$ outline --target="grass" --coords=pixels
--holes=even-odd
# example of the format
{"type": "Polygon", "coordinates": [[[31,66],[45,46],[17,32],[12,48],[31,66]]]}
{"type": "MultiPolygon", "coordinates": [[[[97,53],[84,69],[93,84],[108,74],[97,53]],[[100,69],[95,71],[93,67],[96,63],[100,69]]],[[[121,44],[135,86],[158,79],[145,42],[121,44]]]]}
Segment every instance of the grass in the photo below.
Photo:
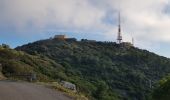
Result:
{"type": "Polygon", "coordinates": [[[60,91],[73,98],[76,100],[90,100],[82,94],[77,92],[75,92],[71,90],[64,87],[57,82],[50,82],[46,83],[42,82],[37,82],[37,84],[44,85],[53,89],[60,91]]]}

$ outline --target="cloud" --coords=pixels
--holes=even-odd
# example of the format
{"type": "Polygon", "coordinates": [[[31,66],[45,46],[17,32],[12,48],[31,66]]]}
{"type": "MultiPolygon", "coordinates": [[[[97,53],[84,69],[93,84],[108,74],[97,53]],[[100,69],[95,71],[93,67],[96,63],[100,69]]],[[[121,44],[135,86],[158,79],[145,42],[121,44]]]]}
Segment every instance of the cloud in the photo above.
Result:
{"type": "Polygon", "coordinates": [[[42,29],[47,27],[50,26],[55,26],[56,28],[71,29],[80,29],[87,30],[99,27],[99,28],[103,26],[101,22],[101,18],[105,16],[105,12],[94,7],[86,0],[38,0],[14,0],[12,1],[8,0],[2,1],[4,0],[0,1],[0,2],[3,6],[1,8],[1,14],[0,21],[3,21],[9,23],[13,25],[18,29],[24,29],[28,27],[34,27],[38,29],[42,29]]]}
{"type": "Polygon", "coordinates": [[[123,34],[124,41],[131,41],[131,37],[133,36],[137,42],[136,44],[145,48],[149,48],[153,44],[152,42],[156,43],[163,42],[170,42],[170,20],[169,9],[170,7],[169,0],[141,0],[143,1],[135,0],[77,0],[11,0],[0,0],[0,27],[13,27],[15,30],[20,32],[34,30],[34,31],[49,30],[56,30],[54,31],[60,30],[72,32],[83,32],[88,33],[95,32],[103,36],[102,38],[106,40],[112,40],[116,39],[117,29],[117,14],[120,9],[121,13],[123,34]],[[143,43],[141,46],[139,43],[143,43]]]}

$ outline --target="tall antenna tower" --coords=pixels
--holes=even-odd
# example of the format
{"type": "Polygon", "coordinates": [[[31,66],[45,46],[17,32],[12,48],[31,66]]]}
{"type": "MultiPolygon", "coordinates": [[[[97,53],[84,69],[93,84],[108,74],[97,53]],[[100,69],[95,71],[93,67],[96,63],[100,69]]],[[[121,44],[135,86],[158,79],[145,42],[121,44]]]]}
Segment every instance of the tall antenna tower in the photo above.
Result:
{"type": "Polygon", "coordinates": [[[118,20],[118,33],[117,40],[118,44],[121,44],[122,43],[122,39],[121,28],[121,20],[120,16],[121,18],[120,13],[119,11],[118,20]]]}

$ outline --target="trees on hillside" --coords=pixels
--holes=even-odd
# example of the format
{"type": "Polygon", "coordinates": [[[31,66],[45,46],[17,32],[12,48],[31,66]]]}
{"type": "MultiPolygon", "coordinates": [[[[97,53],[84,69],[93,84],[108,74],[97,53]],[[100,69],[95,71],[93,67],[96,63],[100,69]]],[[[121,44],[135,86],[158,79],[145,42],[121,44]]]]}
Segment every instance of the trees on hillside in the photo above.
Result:
{"type": "Polygon", "coordinates": [[[165,78],[160,81],[159,86],[155,89],[153,93],[152,92],[151,100],[170,100],[170,76],[169,76],[165,78]]]}

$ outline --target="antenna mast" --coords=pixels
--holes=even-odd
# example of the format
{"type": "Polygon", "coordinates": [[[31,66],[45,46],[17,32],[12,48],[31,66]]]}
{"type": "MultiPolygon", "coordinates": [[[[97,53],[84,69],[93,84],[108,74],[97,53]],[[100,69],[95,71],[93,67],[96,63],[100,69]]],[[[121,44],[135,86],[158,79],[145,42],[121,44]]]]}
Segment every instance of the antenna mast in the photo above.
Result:
{"type": "Polygon", "coordinates": [[[132,44],[134,47],[134,38],[132,36],[132,44]]]}
{"type": "Polygon", "coordinates": [[[117,41],[119,45],[120,43],[121,45],[122,41],[121,28],[121,20],[120,16],[121,18],[120,13],[119,11],[118,19],[119,17],[118,22],[119,20],[118,25],[118,32],[117,41]]]}

